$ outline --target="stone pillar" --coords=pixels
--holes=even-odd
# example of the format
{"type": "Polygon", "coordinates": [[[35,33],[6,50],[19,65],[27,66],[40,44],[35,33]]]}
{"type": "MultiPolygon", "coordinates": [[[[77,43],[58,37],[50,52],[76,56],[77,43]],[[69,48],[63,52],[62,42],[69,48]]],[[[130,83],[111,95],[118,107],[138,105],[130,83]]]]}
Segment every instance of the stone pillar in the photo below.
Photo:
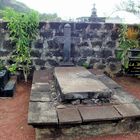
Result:
{"type": "Polygon", "coordinates": [[[69,62],[70,61],[71,53],[71,28],[70,24],[66,24],[64,27],[64,62],[69,62]]]}

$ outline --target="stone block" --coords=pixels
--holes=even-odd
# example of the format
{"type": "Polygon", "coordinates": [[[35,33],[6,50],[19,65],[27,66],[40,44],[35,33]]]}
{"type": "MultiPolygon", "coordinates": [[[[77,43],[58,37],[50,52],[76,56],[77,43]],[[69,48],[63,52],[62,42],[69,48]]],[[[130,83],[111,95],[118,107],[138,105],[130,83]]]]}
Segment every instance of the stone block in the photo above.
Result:
{"type": "Polygon", "coordinates": [[[77,45],[79,46],[89,46],[88,42],[84,41],[86,42],[82,42],[77,45]]]}
{"type": "Polygon", "coordinates": [[[52,66],[58,66],[59,65],[56,59],[50,58],[48,59],[47,60],[48,64],[52,66]]]}
{"type": "Polygon", "coordinates": [[[56,111],[54,107],[52,107],[50,102],[30,102],[29,105],[28,120],[28,124],[35,125],[56,125],[58,124],[58,120],[56,111]]]}
{"type": "Polygon", "coordinates": [[[38,83],[44,83],[48,84],[49,80],[53,79],[52,78],[52,72],[54,71],[48,70],[37,70],[39,71],[35,71],[33,77],[33,84],[38,83]]]}
{"type": "Polygon", "coordinates": [[[122,117],[118,112],[113,106],[96,106],[94,107],[78,107],[79,110],[83,120],[83,122],[98,121],[102,121],[113,120],[117,120],[122,118],[122,117]]]}
{"type": "Polygon", "coordinates": [[[108,57],[106,61],[107,63],[111,62],[116,63],[118,62],[117,58],[111,56],[109,57],[108,57]]]}
{"type": "Polygon", "coordinates": [[[82,120],[78,110],[75,108],[67,108],[63,109],[57,109],[58,118],[59,120],[59,124],[71,124],[82,123],[82,120]]]}
{"type": "Polygon", "coordinates": [[[107,48],[105,50],[105,48],[101,50],[102,59],[103,58],[108,58],[108,57],[113,55],[112,52],[113,51],[107,48]]]}
{"type": "Polygon", "coordinates": [[[0,51],[0,57],[6,57],[11,53],[9,51],[0,51]]]}
{"type": "Polygon", "coordinates": [[[116,41],[118,39],[119,35],[117,31],[116,29],[116,31],[112,31],[111,38],[112,40],[116,41]]]}
{"type": "Polygon", "coordinates": [[[57,40],[48,40],[47,42],[48,44],[48,48],[51,49],[55,49],[59,48],[59,44],[57,40]]]}
{"type": "Polygon", "coordinates": [[[31,91],[30,101],[37,102],[50,102],[51,101],[51,97],[50,92],[45,91],[43,92],[35,92],[31,91]]]}
{"type": "Polygon", "coordinates": [[[42,59],[35,59],[34,61],[36,65],[43,66],[45,65],[46,61],[42,59]]]}
{"type": "Polygon", "coordinates": [[[106,23],[105,25],[105,29],[110,30],[112,30],[114,25],[115,24],[110,23],[106,23]]]}
{"type": "MultiPolygon", "coordinates": [[[[50,87],[49,83],[47,83],[48,82],[47,79],[45,84],[44,82],[43,84],[40,76],[40,82],[35,80],[35,79],[34,77],[33,83],[34,83],[36,84],[32,84],[31,91],[32,93],[45,92],[50,92],[50,87]]],[[[45,81],[45,78],[44,79],[45,81]]]]}
{"type": "Polygon", "coordinates": [[[97,69],[103,69],[107,66],[106,65],[100,62],[98,62],[94,64],[94,68],[97,69]]]}
{"type": "Polygon", "coordinates": [[[49,31],[44,31],[40,33],[40,37],[41,36],[44,38],[52,38],[53,36],[52,30],[47,30],[49,31]]]}
{"type": "Polygon", "coordinates": [[[109,41],[106,43],[106,47],[109,48],[116,48],[116,42],[114,41],[109,41]]]}
{"type": "Polygon", "coordinates": [[[102,41],[95,41],[91,42],[93,47],[98,46],[102,47],[100,46],[102,46],[102,41]]]}
{"type": "Polygon", "coordinates": [[[12,51],[14,50],[15,46],[16,45],[9,40],[4,40],[3,44],[3,48],[9,51],[9,50],[12,51]]]}
{"type": "Polygon", "coordinates": [[[50,57],[54,57],[52,56],[58,57],[63,56],[63,52],[62,51],[58,49],[53,49],[55,50],[48,50],[46,54],[47,58],[49,56],[50,57]]]}
{"type": "Polygon", "coordinates": [[[43,47],[43,42],[38,41],[36,42],[35,43],[34,47],[38,49],[42,49],[43,47]]]}
{"type": "Polygon", "coordinates": [[[76,26],[76,30],[86,29],[88,25],[85,23],[77,23],[76,26]]]}
{"type": "Polygon", "coordinates": [[[114,106],[117,110],[124,118],[131,117],[140,117],[140,109],[134,104],[122,104],[120,105],[116,105],[114,106]]]}
{"type": "Polygon", "coordinates": [[[107,32],[103,32],[101,35],[101,39],[105,39],[108,35],[108,33],[107,32]]]}
{"type": "Polygon", "coordinates": [[[98,23],[94,23],[90,25],[91,29],[94,29],[92,30],[97,29],[99,30],[101,27],[103,25],[98,23]]]}
{"type": "Polygon", "coordinates": [[[80,48],[79,52],[82,57],[89,57],[94,55],[94,49],[89,47],[80,47],[79,50],[80,48]]]}
{"type": "Polygon", "coordinates": [[[41,54],[39,50],[32,50],[31,53],[31,57],[35,57],[40,58],[41,56],[41,54]]]}

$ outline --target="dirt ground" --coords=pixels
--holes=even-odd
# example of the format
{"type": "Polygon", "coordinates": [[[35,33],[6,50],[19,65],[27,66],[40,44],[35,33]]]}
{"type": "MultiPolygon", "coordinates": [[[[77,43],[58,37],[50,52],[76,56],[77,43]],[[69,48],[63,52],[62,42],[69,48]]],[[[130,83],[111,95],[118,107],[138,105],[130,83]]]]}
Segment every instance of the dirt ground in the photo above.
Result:
{"type": "Polygon", "coordinates": [[[30,84],[21,83],[17,85],[17,87],[16,92],[14,98],[8,99],[0,99],[0,140],[35,140],[35,132],[33,128],[27,124],[28,102],[29,104],[30,84]]]}
{"type": "MultiPolygon", "coordinates": [[[[0,140],[35,140],[35,131],[32,127],[27,124],[27,117],[29,100],[30,92],[30,83],[26,84],[22,82],[23,83],[18,84],[17,86],[16,93],[14,97],[15,98],[7,99],[0,99],[0,140]]],[[[124,89],[131,93],[140,99],[140,79],[136,78],[128,77],[119,77],[114,79],[115,81],[124,87],[124,89]]],[[[131,134],[107,136],[102,136],[86,138],[81,138],[78,140],[140,140],[140,133],[138,134],[131,134]]]]}

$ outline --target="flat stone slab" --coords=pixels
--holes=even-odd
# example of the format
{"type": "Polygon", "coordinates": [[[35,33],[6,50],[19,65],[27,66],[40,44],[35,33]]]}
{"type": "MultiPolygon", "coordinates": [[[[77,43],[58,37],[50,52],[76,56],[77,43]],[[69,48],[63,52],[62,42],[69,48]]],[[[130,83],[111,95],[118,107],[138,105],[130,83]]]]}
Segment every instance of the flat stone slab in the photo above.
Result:
{"type": "Polygon", "coordinates": [[[134,96],[120,88],[121,89],[114,89],[113,92],[114,93],[112,97],[115,99],[116,99],[117,103],[121,104],[125,104],[134,103],[140,102],[140,100],[138,99],[134,96]]]}
{"type": "Polygon", "coordinates": [[[118,112],[113,106],[96,106],[94,107],[78,107],[79,110],[83,120],[83,122],[98,121],[112,120],[121,119],[122,117],[118,112]]]}
{"type": "Polygon", "coordinates": [[[123,117],[140,117],[140,109],[134,104],[122,104],[120,105],[116,105],[114,106],[123,117]]]}
{"type": "Polygon", "coordinates": [[[52,75],[51,75],[49,70],[37,70],[39,71],[35,71],[33,77],[33,82],[31,83],[48,83],[49,79],[53,78],[52,77],[52,75]]]}
{"type": "Polygon", "coordinates": [[[88,95],[93,96],[97,93],[100,94],[111,94],[111,91],[106,85],[96,78],[96,76],[91,73],[86,69],[82,67],[56,67],[55,70],[55,76],[57,80],[58,84],[60,88],[61,93],[65,96],[65,98],[71,99],[76,98],[83,98],[80,96],[84,95],[83,99],[84,98],[88,98],[88,95]]]}
{"type": "Polygon", "coordinates": [[[51,97],[49,92],[31,92],[30,99],[30,101],[39,102],[50,102],[51,101],[51,97]]]}
{"type": "Polygon", "coordinates": [[[122,88],[122,87],[113,80],[105,75],[103,74],[101,75],[97,75],[97,78],[102,81],[105,85],[112,89],[115,89],[120,88],[118,89],[122,88]]]}
{"type": "Polygon", "coordinates": [[[50,90],[50,85],[47,83],[35,83],[37,84],[32,84],[31,91],[34,92],[49,92],[50,90]]]}
{"type": "Polygon", "coordinates": [[[54,107],[53,108],[49,102],[30,102],[29,105],[28,121],[29,124],[36,125],[41,125],[43,124],[46,125],[44,124],[49,125],[58,124],[58,120],[56,111],[54,107]]]}
{"type": "Polygon", "coordinates": [[[78,110],[75,108],[67,108],[63,109],[57,109],[58,116],[59,120],[59,124],[71,124],[82,123],[82,120],[78,110]]]}

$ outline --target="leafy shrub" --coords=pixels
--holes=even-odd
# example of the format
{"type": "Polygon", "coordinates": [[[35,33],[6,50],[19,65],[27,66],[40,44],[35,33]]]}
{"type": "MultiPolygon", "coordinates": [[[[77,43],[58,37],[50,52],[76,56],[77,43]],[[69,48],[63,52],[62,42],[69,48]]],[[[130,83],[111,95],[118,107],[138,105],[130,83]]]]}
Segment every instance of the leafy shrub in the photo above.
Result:
{"type": "Polygon", "coordinates": [[[8,26],[7,24],[10,33],[10,37],[11,41],[13,41],[16,45],[16,51],[12,58],[14,62],[15,63],[11,65],[9,70],[10,70],[13,72],[17,70],[22,70],[24,75],[25,81],[27,81],[28,76],[30,72],[30,63],[31,65],[30,52],[31,48],[30,45],[32,40],[35,39],[38,32],[39,18],[38,13],[34,12],[36,11],[31,11],[27,13],[21,13],[17,12],[10,8],[7,8],[4,12],[4,20],[8,21],[8,26]]]}

